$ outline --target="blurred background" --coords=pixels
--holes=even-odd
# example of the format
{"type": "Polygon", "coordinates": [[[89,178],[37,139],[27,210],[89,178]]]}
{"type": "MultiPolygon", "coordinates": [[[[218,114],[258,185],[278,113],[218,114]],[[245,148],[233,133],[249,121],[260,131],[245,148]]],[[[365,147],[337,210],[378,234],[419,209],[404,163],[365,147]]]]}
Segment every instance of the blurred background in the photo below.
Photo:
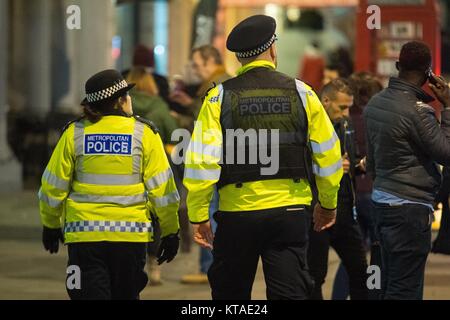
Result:
{"type": "MultiPolygon", "coordinates": [[[[226,50],[225,43],[227,35],[238,22],[252,14],[266,14],[274,17],[277,21],[279,71],[303,79],[318,91],[327,72],[337,71],[342,76],[347,76],[356,71],[369,71],[375,74],[385,83],[389,75],[395,74],[394,63],[402,44],[414,38],[427,42],[433,51],[433,67],[438,74],[450,75],[450,0],[169,0],[0,0],[0,298],[65,298],[65,252],[51,257],[44,252],[40,243],[40,226],[37,197],[41,176],[64,125],[81,113],[80,101],[84,98],[84,83],[93,74],[103,69],[114,68],[124,71],[132,67],[136,47],[141,44],[151,50],[152,61],[147,65],[152,71],[167,80],[169,93],[182,83],[194,93],[200,82],[192,72],[191,49],[206,44],[212,44],[221,52],[227,72],[233,76],[239,66],[235,56],[226,50]],[[367,19],[372,15],[366,9],[374,3],[381,8],[381,29],[368,29],[367,19]],[[75,4],[80,10],[80,28],[70,29],[68,24],[77,12],[67,9],[75,4]]],[[[196,270],[197,250],[186,250],[177,262],[165,267],[164,278],[166,285],[145,291],[144,298],[209,298],[209,286],[194,286],[186,291],[180,290],[179,283],[180,274],[196,270]]],[[[450,261],[444,257],[437,257],[427,276],[426,298],[450,298],[450,261]]],[[[255,288],[255,297],[264,298],[264,284],[260,276],[255,288]]],[[[173,115],[183,112],[182,108],[164,96],[173,115]]],[[[334,275],[333,266],[337,261],[335,256],[330,261],[330,276],[334,275]]]]}

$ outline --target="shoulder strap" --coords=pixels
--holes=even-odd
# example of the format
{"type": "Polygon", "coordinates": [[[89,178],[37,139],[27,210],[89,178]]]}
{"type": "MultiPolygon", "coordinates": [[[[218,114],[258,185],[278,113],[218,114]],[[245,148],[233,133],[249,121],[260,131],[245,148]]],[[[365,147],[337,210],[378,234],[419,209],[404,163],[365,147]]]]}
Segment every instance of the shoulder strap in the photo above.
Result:
{"type": "Polygon", "coordinates": [[[63,133],[68,129],[71,124],[75,123],[84,119],[84,116],[81,116],[75,119],[70,121],[63,127],[62,132],[63,133]]]}
{"type": "Polygon", "coordinates": [[[159,130],[155,124],[150,120],[144,118],[137,115],[133,115],[134,118],[138,121],[147,125],[155,134],[159,134],[159,130]]]}
{"type": "Polygon", "coordinates": [[[212,85],[206,92],[202,98],[202,104],[203,102],[206,98],[211,90],[215,88],[217,85],[214,81],[212,84],[212,85]]]}

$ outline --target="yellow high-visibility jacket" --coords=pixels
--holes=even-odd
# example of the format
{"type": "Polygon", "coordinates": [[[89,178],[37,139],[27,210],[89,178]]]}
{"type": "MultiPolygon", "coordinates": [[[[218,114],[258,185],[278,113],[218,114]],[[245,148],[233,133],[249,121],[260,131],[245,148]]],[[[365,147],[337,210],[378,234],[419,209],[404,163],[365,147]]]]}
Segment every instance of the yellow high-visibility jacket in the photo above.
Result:
{"type": "MultiPolygon", "coordinates": [[[[209,220],[208,210],[215,186],[221,175],[220,158],[223,140],[220,119],[223,89],[220,84],[210,91],[204,101],[202,108],[198,117],[185,160],[185,173],[183,182],[188,191],[187,202],[189,218],[192,223],[199,223],[209,220]]],[[[318,200],[323,208],[334,209],[337,205],[337,194],[343,173],[340,144],[332,124],[318,97],[309,86],[296,79],[298,93],[301,98],[306,111],[308,122],[308,139],[312,151],[313,171],[318,191],[318,200]]],[[[295,205],[310,205],[312,200],[312,192],[308,181],[303,179],[297,184],[291,179],[274,179],[265,181],[244,182],[240,188],[236,188],[234,184],[227,185],[219,189],[219,211],[245,211],[258,210],[295,205]]],[[[260,67],[275,68],[273,63],[266,61],[255,61],[243,66],[238,72],[238,76],[253,68],[260,67]]]]}
{"type": "Polygon", "coordinates": [[[160,223],[163,237],[175,233],[179,230],[178,215],[179,197],[168,160],[160,136],[146,124],[132,117],[114,116],[104,116],[100,121],[94,124],[86,120],[81,120],[68,126],[62,135],[43,174],[41,187],[39,193],[41,222],[48,228],[64,228],[65,243],[109,241],[132,242],[148,242],[153,240],[150,210],[156,215],[160,223]]]}

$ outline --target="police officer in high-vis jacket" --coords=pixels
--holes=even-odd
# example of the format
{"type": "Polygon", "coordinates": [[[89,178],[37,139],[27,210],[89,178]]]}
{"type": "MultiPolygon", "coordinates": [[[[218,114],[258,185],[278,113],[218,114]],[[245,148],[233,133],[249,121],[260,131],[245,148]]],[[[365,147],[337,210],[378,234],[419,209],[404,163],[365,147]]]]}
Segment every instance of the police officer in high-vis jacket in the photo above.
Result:
{"type": "Polygon", "coordinates": [[[86,99],[81,103],[84,107],[84,116],[66,127],[42,176],[42,186],[39,193],[41,219],[44,226],[43,241],[45,249],[53,253],[57,253],[60,240],[68,245],[69,262],[67,288],[69,295],[72,299],[138,299],[140,292],[148,282],[144,270],[146,249],[146,243],[152,241],[152,215],[158,219],[162,230],[162,241],[159,254],[159,262],[170,262],[176,255],[179,243],[178,234],[179,227],[177,214],[179,197],[160,136],[151,122],[132,115],[132,104],[128,91],[134,86],[125,81],[117,70],[106,70],[91,77],[86,84],[86,99]],[[78,271],[80,277],[78,285],[74,277],[78,271]]]}
{"type": "Polygon", "coordinates": [[[339,183],[343,174],[339,140],[327,115],[316,94],[306,84],[276,71],[277,57],[276,49],[275,20],[267,16],[259,15],[248,18],[237,25],[228,37],[227,48],[234,52],[243,66],[238,71],[238,76],[211,89],[204,100],[185,160],[185,172],[184,183],[188,190],[187,202],[189,217],[194,229],[194,239],[201,245],[213,249],[214,262],[208,272],[213,299],[250,299],[254,279],[259,258],[262,258],[268,299],[307,299],[314,285],[307,269],[306,253],[313,189],[317,188],[319,203],[314,209],[315,230],[323,230],[331,226],[335,220],[339,183]],[[208,210],[215,185],[219,191],[219,210],[214,217],[218,224],[215,236],[211,231],[208,214],[208,210]]]}

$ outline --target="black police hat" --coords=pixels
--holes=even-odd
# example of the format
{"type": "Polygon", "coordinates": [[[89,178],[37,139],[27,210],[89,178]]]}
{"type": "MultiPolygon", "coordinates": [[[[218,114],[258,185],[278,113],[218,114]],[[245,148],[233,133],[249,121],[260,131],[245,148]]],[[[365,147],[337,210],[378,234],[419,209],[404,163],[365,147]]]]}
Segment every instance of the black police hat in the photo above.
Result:
{"type": "Polygon", "coordinates": [[[272,17],[264,15],[255,15],[247,18],[234,27],[227,39],[227,48],[231,51],[236,53],[237,57],[242,58],[248,58],[260,55],[262,53],[271,47],[276,39],[275,30],[276,32],[276,21],[272,17]]]}
{"type": "Polygon", "coordinates": [[[102,71],[94,75],[88,79],[85,85],[86,98],[81,102],[81,105],[86,105],[90,104],[94,105],[99,102],[108,99],[116,98],[122,96],[136,85],[134,84],[128,84],[119,71],[112,69],[102,71]]]}

